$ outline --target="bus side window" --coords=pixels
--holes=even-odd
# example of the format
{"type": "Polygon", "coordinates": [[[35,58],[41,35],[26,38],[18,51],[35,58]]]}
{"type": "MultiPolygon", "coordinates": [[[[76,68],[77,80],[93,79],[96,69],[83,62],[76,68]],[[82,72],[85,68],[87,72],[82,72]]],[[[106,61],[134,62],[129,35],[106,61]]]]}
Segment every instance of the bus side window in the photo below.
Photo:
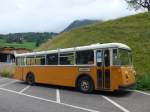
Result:
{"type": "Polygon", "coordinates": [[[101,67],[103,62],[103,60],[102,51],[100,50],[98,50],[96,56],[97,66],[101,67]]]}
{"type": "Polygon", "coordinates": [[[30,65],[30,58],[28,56],[26,59],[26,64],[29,65],[30,65]]]}
{"type": "Polygon", "coordinates": [[[35,65],[35,58],[34,57],[30,57],[30,65],[35,65]]]}
{"type": "Polygon", "coordinates": [[[41,57],[41,61],[40,65],[45,65],[45,56],[43,56],[41,57]]]}
{"type": "Polygon", "coordinates": [[[35,63],[37,65],[45,65],[45,56],[36,56],[35,63]]]}
{"type": "Polygon", "coordinates": [[[21,65],[25,65],[24,58],[23,56],[21,59],[21,65]]]}
{"type": "Polygon", "coordinates": [[[60,57],[60,65],[74,65],[75,64],[74,59],[74,53],[61,53],[59,59],[60,57]]]}
{"type": "Polygon", "coordinates": [[[105,50],[104,53],[105,66],[107,67],[110,66],[110,54],[109,50],[105,50]]]}
{"type": "Polygon", "coordinates": [[[49,54],[46,56],[47,60],[47,65],[58,65],[58,54],[49,54]]]}
{"type": "Polygon", "coordinates": [[[119,62],[118,51],[117,49],[113,49],[113,65],[119,65],[119,62]]]}
{"type": "Polygon", "coordinates": [[[94,64],[94,51],[93,50],[89,50],[87,51],[80,51],[76,52],[76,64],[94,64]]]}

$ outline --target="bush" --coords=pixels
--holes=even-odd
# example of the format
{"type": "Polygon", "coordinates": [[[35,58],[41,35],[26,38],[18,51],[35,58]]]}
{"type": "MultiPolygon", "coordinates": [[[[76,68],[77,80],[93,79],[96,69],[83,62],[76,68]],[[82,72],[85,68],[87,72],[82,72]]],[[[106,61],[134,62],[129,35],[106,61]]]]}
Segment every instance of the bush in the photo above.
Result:
{"type": "Polygon", "coordinates": [[[143,75],[139,75],[137,76],[136,89],[143,90],[145,90],[150,91],[150,74],[141,74],[143,75]]]}
{"type": "Polygon", "coordinates": [[[13,74],[8,72],[9,71],[3,71],[1,74],[2,77],[7,77],[12,78],[13,76],[13,74]]]}

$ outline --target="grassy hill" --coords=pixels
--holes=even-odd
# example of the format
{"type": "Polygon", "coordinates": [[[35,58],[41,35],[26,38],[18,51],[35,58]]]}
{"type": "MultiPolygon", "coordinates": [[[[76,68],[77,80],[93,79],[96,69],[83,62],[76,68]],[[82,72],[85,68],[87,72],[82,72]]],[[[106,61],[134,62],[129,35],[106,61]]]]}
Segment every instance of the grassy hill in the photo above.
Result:
{"type": "Polygon", "coordinates": [[[145,89],[150,90],[150,13],[141,13],[143,14],[139,14],[122,18],[115,20],[111,20],[106,22],[100,23],[98,23],[91,25],[86,26],[63,33],[59,35],[55,38],[41,45],[37,50],[43,50],[61,48],[78,46],[82,45],[86,45],[96,43],[97,43],[120,42],[128,45],[132,48],[133,52],[134,65],[137,72],[137,77],[138,75],[137,81],[137,85],[139,89],[145,89]]]}
{"type": "MultiPolygon", "coordinates": [[[[77,20],[71,23],[64,31],[67,31],[78,28],[82,26],[88,25],[98,22],[97,20],[90,20],[86,19],[84,20],[77,20]]],[[[99,22],[100,22],[100,21],[99,20],[99,22]]]]}

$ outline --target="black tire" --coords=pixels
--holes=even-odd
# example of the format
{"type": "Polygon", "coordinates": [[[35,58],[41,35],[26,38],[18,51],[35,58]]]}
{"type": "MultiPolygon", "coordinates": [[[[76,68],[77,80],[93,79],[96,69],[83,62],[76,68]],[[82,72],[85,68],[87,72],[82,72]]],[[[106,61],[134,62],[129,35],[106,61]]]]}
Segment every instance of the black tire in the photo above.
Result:
{"type": "Polygon", "coordinates": [[[33,74],[31,73],[30,73],[26,76],[26,80],[27,84],[32,85],[34,85],[35,81],[35,78],[33,74]]]}
{"type": "Polygon", "coordinates": [[[80,78],[79,77],[77,84],[77,88],[80,92],[87,93],[91,93],[94,89],[94,85],[92,79],[89,77],[85,76],[80,78]]]}

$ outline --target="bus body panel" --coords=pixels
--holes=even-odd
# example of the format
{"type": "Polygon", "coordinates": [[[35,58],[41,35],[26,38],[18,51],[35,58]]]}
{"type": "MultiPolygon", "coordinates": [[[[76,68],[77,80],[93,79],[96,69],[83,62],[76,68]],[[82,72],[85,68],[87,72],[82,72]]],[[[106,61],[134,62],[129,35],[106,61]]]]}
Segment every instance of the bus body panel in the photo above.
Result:
{"type": "Polygon", "coordinates": [[[96,85],[97,80],[96,71],[96,67],[92,66],[88,67],[71,66],[25,66],[23,67],[16,67],[16,71],[15,78],[19,80],[26,80],[26,76],[30,71],[33,75],[34,73],[35,81],[36,83],[40,83],[56,85],[60,85],[64,86],[75,87],[75,85],[77,78],[81,75],[87,75],[91,77],[94,83],[94,87],[97,88],[97,83],[96,85]],[[87,69],[88,68],[89,70],[90,71],[86,71],[85,68],[87,69]],[[19,76],[21,76],[21,74],[23,74],[23,78],[19,76]],[[84,67],[84,71],[83,69],[84,67]]]}
{"type": "MultiPolygon", "coordinates": [[[[22,67],[16,67],[16,71],[15,78],[19,80],[26,80],[26,75],[30,72],[34,74],[36,83],[41,83],[48,84],[65,86],[74,87],[77,79],[79,75],[85,74],[89,75],[92,79],[94,83],[95,90],[105,90],[107,89],[103,88],[98,88],[97,85],[97,67],[93,66],[88,67],[82,66],[84,67],[76,66],[26,66],[22,67]],[[81,71],[79,70],[83,68],[88,68],[89,70],[90,71],[82,70],[81,71]],[[23,73],[23,78],[22,76],[23,73]]],[[[109,90],[108,88],[107,90],[112,91],[119,89],[119,87],[127,87],[135,83],[134,69],[131,67],[124,67],[116,66],[112,66],[110,67],[111,73],[111,82],[109,90]]]]}
{"type": "Polygon", "coordinates": [[[111,74],[113,74],[112,77],[112,85],[111,83],[112,87],[112,90],[116,90],[120,88],[118,87],[129,87],[129,86],[134,84],[135,82],[135,72],[133,68],[134,67],[124,67],[116,66],[112,66],[111,69],[111,74]]]}
{"type": "Polygon", "coordinates": [[[14,78],[18,80],[23,80],[23,76],[22,78],[23,74],[23,67],[17,66],[15,68],[15,73],[14,78]]]}
{"type": "Polygon", "coordinates": [[[121,85],[122,80],[121,76],[122,78],[122,76],[120,67],[114,66],[111,67],[111,72],[112,76],[111,74],[111,80],[112,90],[117,90],[119,85],[120,83],[121,85]]]}
{"type": "Polygon", "coordinates": [[[122,87],[124,87],[129,86],[135,83],[135,70],[134,72],[133,67],[121,67],[122,75],[122,84],[119,85],[122,87]]]}

